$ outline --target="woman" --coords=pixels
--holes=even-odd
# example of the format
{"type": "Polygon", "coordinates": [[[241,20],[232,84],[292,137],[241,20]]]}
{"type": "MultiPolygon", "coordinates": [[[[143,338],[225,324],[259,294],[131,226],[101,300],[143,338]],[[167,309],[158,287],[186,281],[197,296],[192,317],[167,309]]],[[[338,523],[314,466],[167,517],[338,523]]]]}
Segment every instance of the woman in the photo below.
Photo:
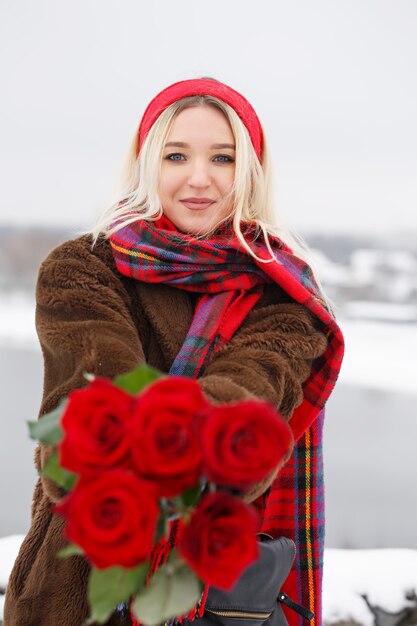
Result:
{"type": "MultiPolygon", "coordinates": [[[[197,377],[206,396],[214,402],[232,402],[251,397],[270,400],[291,424],[296,443],[291,460],[243,496],[262,510],[262,530],[274,536],[286,535],[295,539],[299,553],[288,581],[288,595],[315,612],[319,624],[323,526],[321,452],[322,408],[335,383],[343,352],[343,339],[295,242],[274,224],[270,193],[267,147],[258,117],[247,100],[228,86],[208,78],[177,82],[158,94],[147,108],[134,138],[117,202],[108,210],[92,234],[67,242],[53,251],[41,266],[37,288],[37,327],[45,362],[44,394],[40,414],[50,411],[70,390],[85,385],[84,371],[111,378],[144,362],[167,372],[197,377]]],[[[31,529],[25,539],[10,578],[5,607],[5,626],[81,625],[87,616],[86,587],[88,565],[80,556],[56,560],[56,552],[65,545],[61,518],[51,515],[51,505],[63,495],[46,479],[40,479],[34,492],[31,529]]],[[[35,456],[38,469],[43,466],[50,451],[42,445],[35,456]]],[[[131,618],[115,613],[108,624],[131,624],[131,618]]]]}

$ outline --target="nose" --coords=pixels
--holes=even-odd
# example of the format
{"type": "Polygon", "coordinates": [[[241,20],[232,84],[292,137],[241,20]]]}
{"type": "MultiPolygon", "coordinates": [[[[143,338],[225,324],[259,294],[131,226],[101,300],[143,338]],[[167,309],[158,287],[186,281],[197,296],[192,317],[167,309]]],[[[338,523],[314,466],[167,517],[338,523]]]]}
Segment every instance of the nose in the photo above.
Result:
{"type": "Polygon", "coordinates": [[[211,180],[209,168],[209,164],[201,160],[196,160],[190,164],[189,183],[190,187],[201,188],[206,188],[211,184],[211,180]]]}

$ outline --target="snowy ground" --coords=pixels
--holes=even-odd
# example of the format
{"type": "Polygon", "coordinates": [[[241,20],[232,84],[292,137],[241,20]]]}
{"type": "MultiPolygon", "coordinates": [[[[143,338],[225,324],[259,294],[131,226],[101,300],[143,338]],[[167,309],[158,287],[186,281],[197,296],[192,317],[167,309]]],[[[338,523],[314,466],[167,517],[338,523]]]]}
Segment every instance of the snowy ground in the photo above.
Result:
{"type": "Polygon", "coordinates": [[[373,626],[374,618],[361,595],[366,594],[371,605],[379,607],[390,613],[396,613],[410,604],[405,599],[406,593],[413,591],[417,593],[417,550],[402,549],[352,550],[328,549],[325,553],[323,596],[323,622],[330,624],[345,620],[351,619],[365,626],[373,626]]]}
{"type": "MultiPolygon", "coordinates": [[[[363,387],[410,393],[417,393],[416,375],[417,367],[417,324],[406,324],[379,322],[345,320],[341,318],[339,322],[345,337],[346,351],[339,381],[363,387]]],[[[0,345],[28,347],[39,347],[34,324],[34,303],[24,294],[13,294],[6,296],[3,292],[0,296],[0,345]]]]}
{"type": "Polygon", "coordinates": [[[35,326],[35,309],[33,300],[29,299],[25,293],[15,292],[8,294],[0,291],[0,345],[21,347],[38,346],[38,341],[35,326]]]}
{"type": "MultiPolygon", "coordinates": [[[[367,594],[370,604],[378,606],[393,614],[406,606],[405,594],[411,590],[417,591],[417,550],[397,549],[365,550],[350,550],[328,549],[325,553],[323,604],[323,622],[329,624],[343,620],[352,619],[364,626],[373,626],[373,617],[360,594],[367,594]]],[[[0,588],[4,589],[23,537],[20,534],[0,539],[0,588]]],[[[3,597],[0,595],[0,621],[3,614],[3,597]]]]}
{"type": "Polygon", "coordinates": [[[417,324],[392,324],[388,323],[363,321],[339,320],[345,339],[345,355],[340,376],[340,381],[358,386],[407,393],[417,393],[417,324]]]}
{"type": "MultiPolygon", "coordinates": [[[[0,539],[0,591],[5,590],[12,567],[23,539],[23,535],[14,535],[0,539]]],[[[2,623],[4,602],[4,597],[0,592],[0,624],[2,623]]]]}

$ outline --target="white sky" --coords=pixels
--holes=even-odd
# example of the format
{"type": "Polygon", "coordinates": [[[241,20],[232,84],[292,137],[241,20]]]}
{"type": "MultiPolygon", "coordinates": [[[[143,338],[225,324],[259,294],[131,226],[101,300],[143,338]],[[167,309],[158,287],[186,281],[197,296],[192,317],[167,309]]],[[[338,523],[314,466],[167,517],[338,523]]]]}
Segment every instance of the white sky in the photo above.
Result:
{"type": "Polygon", "coordinates": [[[390,232],[417,228],[417,0],[226,0],[112,0],[0,0],[0,84],[2,88],[0,127],[1,194],[0,222],[67,224],[77,228],[89,227],[109,196],[134,129],[148,101],[163,87],[177,80],[204,75],[214,76],[243,92],[254,105],[267,132],[277,174],[277,205],[283,218],[300,231],[390,232]]]}

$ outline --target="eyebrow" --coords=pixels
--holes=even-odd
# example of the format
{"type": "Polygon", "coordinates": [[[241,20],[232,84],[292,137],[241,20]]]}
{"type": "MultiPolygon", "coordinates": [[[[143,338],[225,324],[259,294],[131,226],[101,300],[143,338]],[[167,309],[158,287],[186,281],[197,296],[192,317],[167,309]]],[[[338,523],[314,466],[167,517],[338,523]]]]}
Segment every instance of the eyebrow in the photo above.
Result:
{"type": "MultiPolygon", "coordinates": [[[[228,149],[235,150],[235,146],[234,144],[226,143],[217,143],[219,144],[214,144],[209,147],[212,149],[228,149]]],[[[165,148],[170,147],[188,148],[190,147],[188,143],[182,142],[168,142],[165,144],[165,148]]]]}

